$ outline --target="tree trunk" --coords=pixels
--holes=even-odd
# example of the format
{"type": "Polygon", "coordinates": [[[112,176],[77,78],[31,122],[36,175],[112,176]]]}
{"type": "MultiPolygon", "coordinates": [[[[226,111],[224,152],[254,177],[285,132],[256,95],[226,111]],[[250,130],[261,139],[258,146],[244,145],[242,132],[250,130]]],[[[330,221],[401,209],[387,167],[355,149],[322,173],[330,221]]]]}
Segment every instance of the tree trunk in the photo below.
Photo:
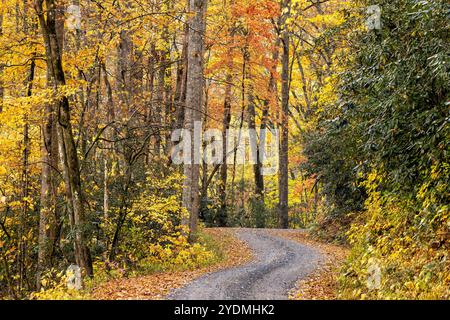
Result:
{"type": "Polygon", "coordinates": [[[305,74],[303,66],[301,60],[301,56],[298,52],[296,55],[296,59],[298,64],[299,71],[301,76],[303,93],[306,105],[305,116],[305,120],[308,120],[309,116],[311,112],[311,102],[309,96],[309,94],[307,88],[307,83],[305,74]]]}
{"type": "MultiPolygon", "coordinates": [[[[243,129],[245,113],[246,105],[246,89],[247,69],[247,65],[249,52],[247,47],[244,48],[243,55],[242,73],[241,84],[241,108],[239,130],[238,129],[237,141],[235,147],[233,151],[233,163],[231,183],[231,203],[235,205],[235,182],[236,176],[237,156],[238,148],[242,142],[243,138],[243,129]]],[[[238,206],[235,207],[238,209],[238,206]]]]}
{"type": "Polygon", "coordinates": [[[253,92],[253,88],[250,88],[248,106],[248,128],[249,126],[251,136],[250,137],[251,145],[250,143],[251,148],[255,148],[252,151],[257,164],[253,164],[253,168],[255,184],[255,193],[259,200],[264,204],[264,178],[262,174],[262,164],[260,160],[260,150],[258,140],[256,134],[256,117],[255,104],[253,92]]]}
{"type": "MultiPolygon", "coordinates": [[[[113,148],[113,143],[107,141],[108,149],[107,147],[104,153],[104,173],[103,196],[103,211],[105,223],[109,218],[109,169],[113,160],[115,156],[113,148]]],[[[111,84],[109,80],[108,75],[107,69],[105,63],[101,63],[101,71],[103,75],[103,81],[105,85],[107,100],[107,115],[108,125],[115,121],[115,116],[114,103],[111,84]]],[[[111,127],[106,129],[105,134],[106,138],[111,142],[114,138],[114,131],[111,127]]]]}
{"type": "MultiPolygon", "coordinates": [[[[57,164],[53,161],[56,157],[55,153],[56,137],[54,133],[55,123],[54,106],[51,102],[47,102],[44,109],[44,123],[42,129],[42,133],[43,141],[41,151],[41,159],[42,163],[41,176],[40,209],[39,224],[38,247],[37,280],[37,288],[40,289],[40,280],[42,273],[50,267],[52,241],[51,236],[55,222],[53,219],[56,213],[55,207],[53,203],[54,188],[53,187],[53,166],[57,164]]],[[[51,65],[47,62],[47,84],[50,88],[52,84],[51,65]]],[[[42,14],[42,1],[35,1],[35,8],[38,14],[42,14]]]]}
{"type": "Polygon", "coordinates": [[[177,67],[177,74],[176,87],[174,99],[174,102],[176,110],[176,120],[173,124],[173,129],[181,129],[183,125],[185,117],[185,108],[187,80],[187,68],[188,64],[187,57],[187,43],[189,30],[187,25],[185,25],[182,50],[181,55],[181,59],[177,67]]]}
{"type": "MultiPolygon", "coordinates": [[[[227,21],[230,27],[228,32],[231,39],[230,43],[227,48],[227,72],[225,82],[224,110],[222,122],[222,141],[223,145],[222,160],[222,164],[220,170],[219,195],[220,201],[220,206],[218,220],[218,226],[223,227],[227,226],[227,180],[228,176],[227,155],[227,146],[228,142],[227,137],[227,131],[230,127],[231,115],[231,106],[232,84],[233,78],[232,74],[233,70],[233,59],[234,33],[234,20],[227,17],[229,21],[227,21]]],[[[230,0],[230,6],[234,5],[234,0],[230,0]]],[[[230,9],[224,8],[225,13],[230,9]]]]}
{"type": "Polygon", "coordinates": [[[126,167],[125,172],[126,180],[120,195],[120,200],[119,215],[116,226],[112,241],[111,242],[111,247],[110,252],[108,256],[109,261],[114,261],[116,256],[119,243],[120,235],[121,231],[126,219],[128,211],[130,199],[130,193],[129,195],[130,186],[132,182],[132,163],[126,163],[126,167]]]}
{"type": "Polygon", "coordinates": [[[284,0],[283,7],[283,16],[280,27],[282,28],[282,70],[281,79],[282,83],[280,124],[281,128],[281,134],[279,156],[279,202],[278,206],[279,214],[279,228],[289,228],[288,209],[288,157],[289,111],[289,49],[290,41],[289,32],[284,24],[285,23],[290,11],[290,0],[284,0]]]}
{"type": "Polygon", "coordinates": [[[205,19],[207,0],[189,0],[189,12],[195,14],[188,19],[189,31],[187,46],[188,60],[186,98],[185,123],[185,130],[191,133],[190,149],[191,151],[191,163],[184,163],[184,172],[185,178],[183,192],[183,206],[189,211],[189,222],[190,236],[191,242],[196,236],[199,207],[199,165],[200,153],[199,146],[200,141],[194,141],[195,135],[193,130],[195,122],[200,123],[202,118],[204,78],[203,77],[203,66],[205,19]]]}
{"type": "MultiPolygon", "coordinates": [[[[248,92],[247,120],[249,131],[250,145],[251,159],[256,162],[253,165],[253,169],[255,190],[255,195],[252,199],[253,207],[253,214],[256,219],[256,227],[261,228],[265,227],[265,222],[263,218],[264,208],[264,178],[262,174],[262,164],[260,156],[260,147],[256,130],[256,111],[254,91],[254,85],[251,81],[248,92]]],[[[250,66],[248,69],[248,76],[249,80],[252,80],[252,70],[250,66]]],[[[250,64],[250,54],[244,56],[247,60],[246,64],[250,64]]]]}
{"type": "Polygon", "coordinates": [[[166,59],[164,50],[154,51],[154,54],[157,58],[158,64],[157,66],[155,86],[154,87],[153,102],[152,104],[153,108],[152,112],[154,116],[153,121],[153,125],[156,126],[156,131],[154,134],[153,150],[153,154],[157,159],[161,155],[162,143],[162,137],[160,131],[163,125],[163,121],[164,115],[163,111],[165,105],[164,100],[165,78],[166,70],[165,72],[166,63],[165,59],[166,59]]]}
{"type": "MultiPolygon", "coordinates": [[[[231,94],[232,88],[231,84],[232,80],[231,67],[232,69],[232,62],[230,58],[226,79],[226,83],[224,103],[224,111],[222,123],[222,140],[223,144],[222,159],[222,163],[220,171],[220,181],[219,190],[220,206],[220,210],[218,218],[218,227],[225,227],[227,224],[227,194],[226,194],[228,170],[227,161],[227,146],[228,142],[227,135],[227,131],[230,127],[231,115],[231,94]]],[[[230,55],[231,54],[231,50],[229,50],[230,55]]]]}
{"type": "MultiPolygon", "coordinates": [[[[20,282],[22,282],[22,277],[26,277],[27,271],[26,272],[27,249],[26,238],[24,238],[25,231],[29,209],[29,199],[28,199],[30,192],[29,169],[30,140],[29,131],[29,121],[28,116],[25,112],[24,118],[23,141],[22,175],[22,184],[21,188],[22,210],[20,238],[19,247],[21,255],[20,272],[21,277],[20,282]]],[[[32,95],[32,91],[36,64],[34,55],[33,55],[28,76],[26,82],[27,91],[25,96],[29,97],[32,95]]]]}
{"type": "MultiPolygon", "coordinates": [[[[92,263],[90,258],[90,254],[86,244],[86,226],[82,196],[82,192],[78,157],[72,127],[70,120],[70,112],[69,99],[64,95],[55,102],[55,109],[57,116],[57,123],[56,123],[58,139],[58,144],[65,188],[67,206],[70,216],[70,220],[75,236],[74,246],[75,248],[75,259],[77,263],[86,275],[91,276],[93,275],[92,263]]],[[[43,0],[35,0],[35,7],[44,40],[45,45],[48,73],[52,87],[56,93],[59,87],[65,86],[66,82],[61,59],[61,46],[58,40],[58,34],[56,26],[56,17],[57,13],[55,0],[46,0],[46,17],[44,17],[43,4],[43,0]]]]}
{"type": "Polygon", "coordinates": [[[117,49],[118,55],[116,75],[117,82],[117,86],[119,99],[118,104],[120,108],[125,105],[129,105],[131,101],[131,90],[130,86],[131,82],[131,68],[132,60],[131,62],[132,45],[129,33],[123,29],[120,33],[120,41],[117,49]]]}

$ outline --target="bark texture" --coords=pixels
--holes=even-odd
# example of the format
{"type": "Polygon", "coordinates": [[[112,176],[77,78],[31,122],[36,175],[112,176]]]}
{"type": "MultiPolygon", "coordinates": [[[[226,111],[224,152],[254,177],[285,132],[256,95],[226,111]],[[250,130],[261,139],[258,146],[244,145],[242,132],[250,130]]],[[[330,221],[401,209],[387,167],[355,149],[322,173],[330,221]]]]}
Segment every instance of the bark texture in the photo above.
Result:
{"type": "Polygon", "coordinates": [[[203,66],[205,19],[205,15],[207,4],[207,0],[189,0],[189,10],[193,15],[188,20],[189,31],[187,45],[187,58],[188,62],[187,75],[186,100],[185,119],[184,126],[185,130],[191,133],[190,140],[190,148],[191,162],[184,164],[184,172],[185,178],[183,192],[183,206],[189,211],[189,220],[190,238],[193,239],[197,230],[197,224],[199,209],[199,179],[200,141],[194,141],[195,136],[194,129],[195,122],[199,123],[198,127],[201,129],[200,123],[202,118],[204,77],[203,76],[203,66]]]}

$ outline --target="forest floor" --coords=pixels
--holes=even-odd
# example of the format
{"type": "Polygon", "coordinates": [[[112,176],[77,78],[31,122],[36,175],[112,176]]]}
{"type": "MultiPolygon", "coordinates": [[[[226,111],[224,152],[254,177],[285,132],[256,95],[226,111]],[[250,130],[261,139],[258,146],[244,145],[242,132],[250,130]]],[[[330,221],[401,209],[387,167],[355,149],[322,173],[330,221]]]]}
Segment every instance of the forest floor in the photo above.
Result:
{"type": "Polygon", "coordinates": [[[339,246],[330,245],[313,240],[304,230],[250,229],[231,229],[211,228],[204,231],[220,244],[224,253],[224,259],[219,263],[210,267],[192,271],[157,273],[145,276],[110,281],[100,285],[93,292],[91,298],[96,299],[122,300],[133,299],[197,299],[201,300],[218,299],[320,299],[336,299],[336,276],[338,268],[347,254],[347,250],[339,246]]]}

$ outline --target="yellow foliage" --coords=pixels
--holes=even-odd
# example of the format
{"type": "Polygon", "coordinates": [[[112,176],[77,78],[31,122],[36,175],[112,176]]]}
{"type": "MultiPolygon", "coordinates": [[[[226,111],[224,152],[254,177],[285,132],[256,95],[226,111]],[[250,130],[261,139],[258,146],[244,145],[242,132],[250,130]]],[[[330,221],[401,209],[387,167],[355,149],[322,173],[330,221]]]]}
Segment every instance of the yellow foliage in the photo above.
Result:
{"type": "Polygon", "coordinates": [[[61,273],[57,273],[54,271],[50,271],[43,276],[41,280],[41,289],[39,292],[35,292],[30,295],[30,299],[39,300],[83,300],[88,299],[87,293],[83,290],[68,289],[66,282],[67,282],[67,277],[61,273]]]}
{"type": "MultiPolygon", "coordinates": [[[[366,181],[365,186],[369,193],[369,197],[366,203],[367,211],[360,218],[359,222],[354,223],[348,233],[348,239],[353,248],[348,262],[344,268],[340,278],[342,298],[359,299],[450,299],[450,260],[448,248],[449,243],[444,233],[440,235],[438,231],[448,223],[448,209],[441,208],[432,220],[428,220],[427,201],[419,209],[413,199],[402,199],[393,194],[383,195],[379,192],[377,187],[382,180],[379,174],[372,172],[366,181]],[[373,259],[377,261],[376,266],[379,270],[380,282],[376,287],[370,287],[370,271],[373,259]]],[[[418,197],[426,197],[426,187],[422,187],[418,197]]]]}

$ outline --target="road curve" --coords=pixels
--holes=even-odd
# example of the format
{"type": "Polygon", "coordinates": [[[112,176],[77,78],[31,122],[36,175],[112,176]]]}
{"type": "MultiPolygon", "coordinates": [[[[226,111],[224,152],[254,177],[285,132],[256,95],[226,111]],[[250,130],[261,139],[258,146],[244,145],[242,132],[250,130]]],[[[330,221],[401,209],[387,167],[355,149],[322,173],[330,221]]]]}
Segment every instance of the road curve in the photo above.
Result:
{"type": "Polygon", "coordinates": [[[313,271],[322,258],[321,254],[317,249],[275,236],[265,229],[235,229],[236,236],[247,243],[252,250],[255,259],[248,264],[207,274],[195,280],[191,283],[171,293],[167,298],[174,300],[283,300],[288,299],[288,293],[295,285],[296,281],[305,277],[313,271]]]}

